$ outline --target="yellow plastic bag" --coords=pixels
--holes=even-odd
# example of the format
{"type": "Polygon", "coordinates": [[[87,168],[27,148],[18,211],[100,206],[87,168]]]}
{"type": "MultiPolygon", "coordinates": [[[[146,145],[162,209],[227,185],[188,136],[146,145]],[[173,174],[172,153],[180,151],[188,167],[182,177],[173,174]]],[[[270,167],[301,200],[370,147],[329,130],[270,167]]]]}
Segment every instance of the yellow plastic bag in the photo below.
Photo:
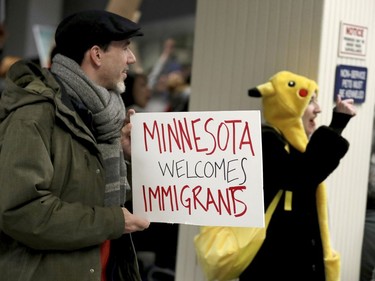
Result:
{"type": "Polygon", "coordinates": [[[216,280],[223,281],[231,280],[239,277],[240,275],[252,261],[262,244],[265,238],[265,233],[271,217],[279,201],[283,191],[281,189],[275,197],[267,209],[265,216],[265,228],[245,227],[232,227],[210,226],[202,226],[200,232],[194,239],[195,248],[198,260],[207,279],[210,281],[216,280]]]}

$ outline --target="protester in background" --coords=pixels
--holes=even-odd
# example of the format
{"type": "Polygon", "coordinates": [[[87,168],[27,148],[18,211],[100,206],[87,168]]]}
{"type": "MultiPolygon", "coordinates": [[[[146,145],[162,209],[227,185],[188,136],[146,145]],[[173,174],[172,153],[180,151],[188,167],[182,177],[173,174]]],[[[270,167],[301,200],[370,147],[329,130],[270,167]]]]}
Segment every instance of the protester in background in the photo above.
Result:
{"type": "MultiPolygon", "coordinates": [[[[125,92],[120,95],[125,105],[126,111],[133,110],[137,112],[144,112],[147,105],[151,97],[151,91],[148,85],[148,76],[142,73],[136,73],[132,74],[127,72],[127,77],[125,81],[125,92]]],[[[127,168],[127,179],[131,187],[132,185],[132,172],[130,162],[127,168]]],[[[128,207],[131,208],[131,202],[129,201],[128,207]]]]}
{"type": "Polygon", "coordinates": [[[130,161],[130,115],[135,113],[131,110],[127,116],[120,95],[125,89],[124,82],[129,66],[137,60],[129,48],[131,38],[142,35],[139,26],[132,21],[105,11],[94,10],[78,12],[65,18],[58,26],[55,34],[56,50],[50,70],[27,61],[20,61],[13,65],[8,73],[10,81],[0,100],[0,275],[3,280],[51,281],[86,280],[141,281],[140,274],[130,233],[146,229],[149,225],[149,221],[132,214],[125,208],[126,194],[130,189],[126,177],[125,158],[130,161]]]}
{"type": "Polygon", "coordinates": [[[150,88],[152,92],[152,98],[149,103],[147,107],[147,111],[169,111],[169,95],[167,86],[168,82],[168,74],[173,71],[182,69],[175,56],[175,43],[176,45],[175,39],[169,38],[164,41],[163,49],[155,64],[153,66],[148,76],[148,83],[150,88]]]}
{"type": "Polygon", "coordinates": [[[168,74],[167,81],[167,86],[169,97],[169,106],[167,111],[175,112],[188,111],[189,102],[191,91],[190,85],[185,80],[182,71],[173,71],[168,74]]]}
{"type": "Polygon", "coordinates": [[[132,74],[128,73],[125,83],[126,87],[125,92],[121,96],[125,104],[126,110],[133,109],[137,112],[145,111],[145,109],[151,97],[151,89],[149,88],[147,75],[140,73],[136,73],[132,74]]]}
{"type": "Polygon", "coordinates": [[[339,256],[330,248],[326,207],[325,186],[323,182],[337,167],[349,148],[349,142],[342,137],[341,133],[351,118],[356,115],[356,109],[352,99],[343,100],[338,96],[330,125],[317,127],[315,119],[321,111],[317,101],[318,88],[315,82],[305,77],[282,71],[276,74],[266,83],[249,90],[249,96],[262,97],[264,118],[268,124],[262,125],[262,141],[264,196],[265,207],[266,209],[279,190],[283,190],[283,195],[273,214],[267,229],[265,240],[255,258],[240,276],[239,281],[277,280],[300,281],[324,281],[339,280],[340,269],[339,256]]]}
{"type": "MultiPolygon", "coordinates": [[[[148,82],[151,89],[153,89],[157,82],[160,76],[160,75],[168,73],[167,69],[168,66],[170,64],[175,67],[171,70],[176,70],[176,63],[170,63],[171,62],[170,61],[174,62],[173,56],[175,49],[175,40],[171,38],[169,38],[165,40],[162,52],[159,57],[155,64],[153,66],[148,76],[148,82]]],[[[177,66],[177,69],[179,69],[179,66],[177,66]]]]}

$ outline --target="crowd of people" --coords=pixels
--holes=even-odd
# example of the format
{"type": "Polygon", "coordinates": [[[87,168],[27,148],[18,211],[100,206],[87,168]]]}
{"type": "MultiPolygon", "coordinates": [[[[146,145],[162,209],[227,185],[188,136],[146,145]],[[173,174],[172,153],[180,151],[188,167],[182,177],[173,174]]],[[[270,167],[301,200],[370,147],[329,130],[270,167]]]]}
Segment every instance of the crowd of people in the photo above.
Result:
{"type": "MultiPolygon", "coordinates": [[[[131,66],[137,59],[129,46],[132,41],[143,34],[139,24],[115,14],[100,10],[75,12],[61,21],[56,30],[53,54],[50,68],[42,68],[35,63],[16,57],[1,57],[0,76],[8,76],[9,84],[1,83],[0,122],[0,273],[4,280],[96,280],[100,281],[121,280],[139,281],[147,279],[146,264],[136,254],[150,252],[156,254],[152,263],[169,274],[162,280],[173,280],[177,249],[178,225],[154,224],[131,213],[131,177],[129,173],[131,167],[130,116],[136,112],[189,112],[190,86],[190,66],[179,63],[174,55],[175,41],[170,38],[165,41],[161,55],[149,73],[132,72],[131,66]],[[159,243],[148,243],[161,236],[169,242],[168,250],[159,243]]],[[[268,124],[262,127],[262,138],[265,205],[270,202],[278,190],[284,190],[283,201],[277,208],[267,231],[266,240],[254,260],[240,277],[240,281],[277,279],[323,281],[335,280],[326,262],[326,244],[317,194],[324,188],[322,183],[337,167],[349,148],[349,142],[340,135],[356,112],[352,99],[342,100],[338,97],[329,126],[317,126],[314,119],[322,111],[317,101],[318,94],[316,85],[311,81],[312,87],[298,104],[292,113],[288,112],[288,125],[279,117],[280,110],[291,101],[280,99],[275,104],[260,87],[252,89],[248,94],[263,98],[263,110],[268,124]]],[[[6,31],[0,27],[0,51],[5,43],[6,31]]]]}

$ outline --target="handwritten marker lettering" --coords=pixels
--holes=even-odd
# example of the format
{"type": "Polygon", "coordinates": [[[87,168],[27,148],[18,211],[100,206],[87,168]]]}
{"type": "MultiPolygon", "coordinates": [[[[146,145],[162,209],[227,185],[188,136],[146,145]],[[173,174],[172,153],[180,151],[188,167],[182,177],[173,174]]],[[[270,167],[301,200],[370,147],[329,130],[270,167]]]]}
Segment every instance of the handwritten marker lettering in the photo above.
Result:
{"type": "Polygon", "coordinates": [[[227,111],[213,112],[145,113],[134,115],[132,119],[133,124],[132,137],[132,164],[133,168],[132,173],[133,210],[138,214],[145,217],[154,222],[161,222],[206,225],[253,226],[261,227],[264,223],[264,215],[262,185],[261,121],[259,112],[251,111],[227,111]]]}
{"type": "Polygon", "coordinates": [[[145,122],[143,123],[144,139],[144,150],[148,152],[153,142],[157,142],[157,146],[160,154],[168,152],[172,154],[174,150],[179,150],[184,152],[193,151],[210,155],[214,153],[218,150],[223,151],[230,149],[233,154],[236,154],[237,150],[242,149],[246,146],[251,154],[254,155],[254,151],[251,139],[249,124],[240,120],[225,120],[216,127],[210,124],[215,120],[212,118],[207,119],[203,125],[200,118],[192,120],[189,123],[186,118],[179,120],[173,118],[173,122],[165,124],[155,120],[150,128],[145,122]],[[236,139],[236,130],[242,130],[241,139],[236,139]],[[205,140],[208,136],[210,141],[201,142],[203,136],[199,134],[205,133],[205,140]],[[197,127],[202,127],[203,130],[197,129],[197,127]]]}
{"type": "Polygon", "coordinates": [[[232,215],[236,217],[240,217],[246,212],[247,208],[246,204],[242,201],[236,198],[236,192],[246,189],[246,186],[232,186],[225,189],[225,194],[219,189],[215,189],[207,188],[205,193],[203,188],[199,185],[191,188],[188,184],[178,189],[176,185],[172,185],[168,186],[158,186],[155,188],[148,187],[143,186],[143,195],[145,212],[151,212],[156,209],[163,211],[167,210],[170,211],[177,211],[181,208],[186,208],[190,216],[194,210],[201,209],[208,212],[210,209],[214,209],[220,216],[225,211],[228,215],[232,215]]]}

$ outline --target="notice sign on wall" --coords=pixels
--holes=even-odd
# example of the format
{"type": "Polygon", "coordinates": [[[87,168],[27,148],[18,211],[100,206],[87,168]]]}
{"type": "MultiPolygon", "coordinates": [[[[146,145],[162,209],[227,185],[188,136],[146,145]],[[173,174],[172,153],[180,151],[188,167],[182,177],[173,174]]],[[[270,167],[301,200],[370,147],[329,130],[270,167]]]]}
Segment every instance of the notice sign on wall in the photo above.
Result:
{"type": "Polygon", "coordinates": [[[336,68],[335,86],[334,95],[334,101],[339,93],[342,99],[347,99],[349,98],[354,99],[354,103],[363,103],[365,100],[366,92],[367,68],[347,65],[338,65],[336,68]]]}
{"type": "Polygon", "coordinates": [[[137,113],[131,117],[132,129],[131,137],[132,153],[132,173],[133,207],[134,213],[148,219],[152,222],[159,222],[201,225],[248,226],[264,227],[263,189],[260,111],[249,111],[180,112],[137,113]]]}
{"type": "Polygon", "coordinates": [[[357,58],[361,59],[365,59],[366,53],[368,28],[366,27],[355,25],[350,24],[341,22],[340,31],[339,52],[339,56],[344,57],[357,58]]]}

